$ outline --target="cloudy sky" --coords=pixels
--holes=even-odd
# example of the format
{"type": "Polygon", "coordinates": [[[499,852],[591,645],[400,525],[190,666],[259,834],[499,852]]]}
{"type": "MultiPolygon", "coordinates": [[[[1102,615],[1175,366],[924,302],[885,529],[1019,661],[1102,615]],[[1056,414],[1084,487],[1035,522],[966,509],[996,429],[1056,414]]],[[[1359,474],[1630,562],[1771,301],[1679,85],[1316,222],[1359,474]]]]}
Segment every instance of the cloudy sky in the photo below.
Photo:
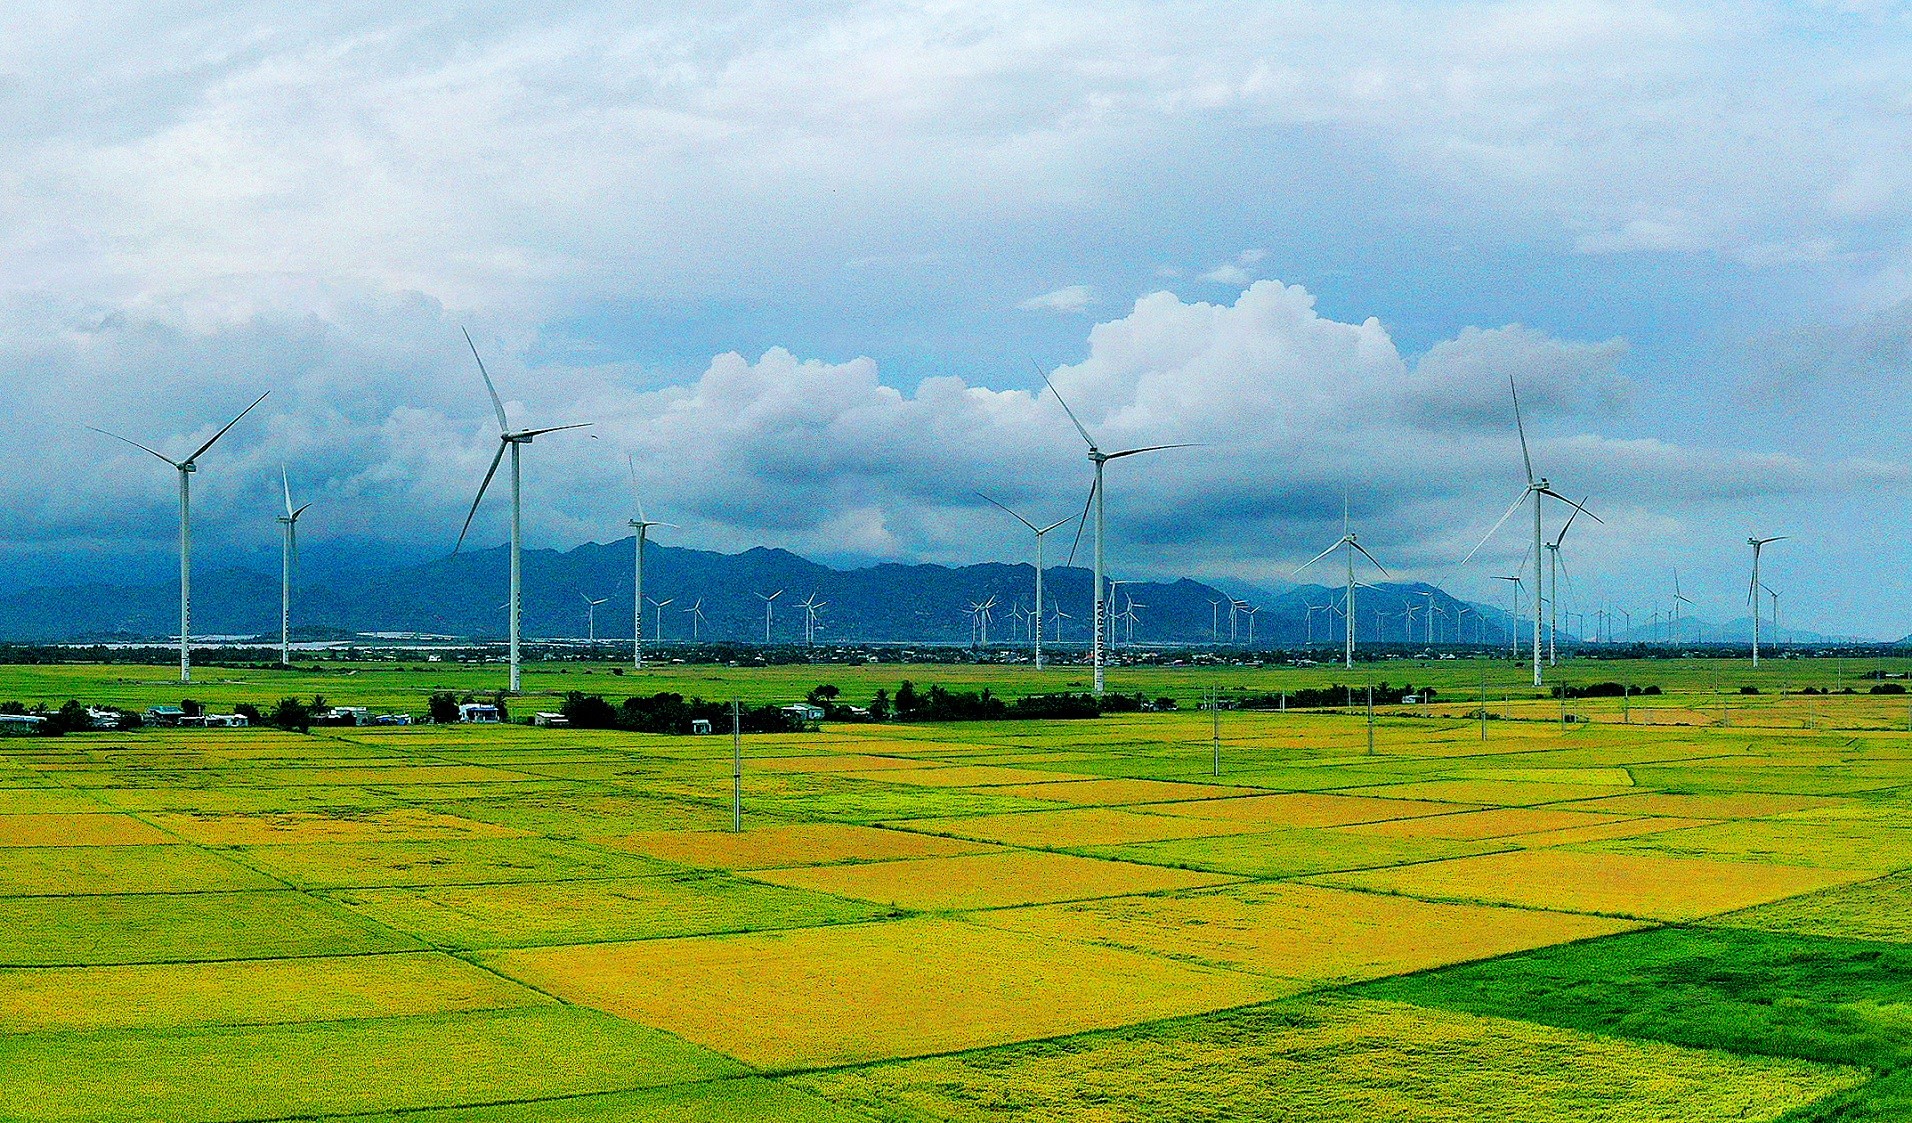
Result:
{"type": "MultiPolygon", "coordinates": [[[[1749,533],[1794,535],[1767,556],[1786,622],[1884,636],[1912,632],[1911,441],[1899,420],[1912,338],[1912,15],[1899,3],[866,3],[559,3],[30,6],[12,8],[0,50],[0,384],[12,423],[0,448],[0,586],[162,574],[171,563],[174,483],[164,464],[81,429],[86,422],[183,454],[265,388],[273,396],[209,456],[195,485],[197,564],[275,564],[278,467],[315,506],[302,527],[314,566],[421,558],[448,550],[495,445],[495,425],[459,328],[471,330],[519,424],[595,423],[527,450],[528,534],[543,547],[617,538],[629,513],[629,456],[664,541],[721,549],[776,544],[835,561],[1020,558],[1026,543],[976,490],[1055,520],[1080,509],[1089,477],[1080,441],[1034,371],[1044,366],[1104,446],[1199,442],[1111,467],[1111,565],[1117,572],[1273,583],[1338,535],[1344,492],[1364,541],[1399,577],[1445,578],[1523,484],[1505,384],[1520,380],[1537,468],[1604,517],[1568,538],[1576,601],[1650,612],[1681,585],[1715,620],[1743,614],[1749,533]]],[[[1449,580],[1459,594],[1486,598],[1524,551],[1509,533],[1449,580]]],[[[500,541],[505,505],[488,499],[473,535],[500,541]]]]}

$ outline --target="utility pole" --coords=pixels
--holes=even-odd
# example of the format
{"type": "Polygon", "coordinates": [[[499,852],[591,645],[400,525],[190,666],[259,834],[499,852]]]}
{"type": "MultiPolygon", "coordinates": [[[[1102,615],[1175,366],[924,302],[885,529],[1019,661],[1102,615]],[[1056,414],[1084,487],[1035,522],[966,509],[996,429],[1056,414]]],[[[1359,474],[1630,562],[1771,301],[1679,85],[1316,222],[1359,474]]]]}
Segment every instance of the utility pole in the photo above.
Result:
{"type": "Polygon", "coordinates": [[[741,833],[742,827],[741,794],[742,767],[741,738],[740,700],[733,699],[733,804],[732,833],[741,833]]]}
{"type": "Polygon", "coordinates": [[[1219,731],[1219,692],[1211,691],[1210,705],[1212,722],[1213,776],[1219,778],[1221,774],[1220,770],[1221,758],[1221,745],[1219,731]]]}

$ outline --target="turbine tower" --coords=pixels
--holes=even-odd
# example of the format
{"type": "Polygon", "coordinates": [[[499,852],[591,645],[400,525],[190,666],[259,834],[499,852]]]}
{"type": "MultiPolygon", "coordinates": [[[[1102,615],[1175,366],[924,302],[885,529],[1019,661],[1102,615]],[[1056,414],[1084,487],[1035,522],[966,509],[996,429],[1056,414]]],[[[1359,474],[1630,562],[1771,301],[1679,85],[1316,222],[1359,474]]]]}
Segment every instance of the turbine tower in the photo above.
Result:
{"type": "Polygon", "coordinates": [[[1350,670],[1353,666],[1355,631],[1355,584],[1353,556],[1357,552],[1385,576],[1392,576],[1358,541],[1350,526],[1347,503],[1344,495],[1344,533],[1341,538],[1294,571],[1295,576],[1337,549],[1343,550],[1346,569],[1345,619],[1347,624],[1345,631],[1345,666],[1350,670]]]}
{"type": "Polygon", "coordinates": [[[1531,497],[1533,501],[1533,538],[1532,553],[1536,566],[1536,595],[1533,599],[1533,633],[1532,654],[1533,686],[1543,686],[1543,673],[1541,651],[1541,616],[1544,587],[1540,565],[1545,545],[1542,527],[1544,499],[1550,497],[1586,513],[1597,522],[1604,522],[1591,512],[1554,490],[1546,477],[1535,475],[1518,400],[1517,387],[1510,376],[1510,390],[1527,482],[1521,494],[1460,564],[1464,566],[1531,497]]]}
{"type": "Polygon", "coordinates": [[[296,563],[296,522],[311,504],[294,508],[289,489],[289,477],[282,465],[282,482],[286,512],[276,520],[283,524],[281,630],[281,666],[290,666],[290,640],[291,594],[293,574],[296,563]]]}
{"type": "Polygon", "coordinates": [[[197,471],[197,459],[207,451],[245,416],[269,395],[269,391],[262,395],[191,454],[182,460],[176,461],[146,446],[119,435],[90,426],[86,428],[144,451],[172,466],[179,473],[180,615],[180,682],[191,682],[190,645],[190,476],[197,471]]]}
{"type": "Polygon", "coordinates": [[[658,600],[652,597],[649,602],[655,607],[657,615],[657,642],[661,644],[664,640],[663,630],[664,608],[675,602],[675,597],[658,600]]]}
{"type": "Polygon", "coordinates": [[[1021,523],[1033,533],[1035,541],[1034,565],[1035,583],[1035,602],[1038,608],[1034,618],[1033,639],[1034,668],[1038,671],[1043,669],[1042,641],[1043,637],[1040,607],[1043,600],[1044,577],[1043,546],[1045,536],[1070,521],[1066,518],[1039,528],[1019,513],[987,495],[977,493],[981,498],[1002,510],[1021,523]]]}
{"type": "MultiPolygon", "coordinates": [[[[1191,446],[1187,444],[1170,444],[1138,447],[1111,453],[1103,453],[1092,436],[1076,417],[1048,377],[1038,366],[1038,372],[1086,443],[1094,472],[1094,478],[1083,516],[1085,522],[1091,505],[1094,510],[1092,648],[1092,691],[1097,698],[1104,693],[1105,634],[1106,614],[1103,584],[1103,561],[1105,526],[1104,467],[1109,461],[1152,451],[1191,446]]],[[[1077,536],[1078,543],[1081,531],[1079,525],[1077,536]]]]}
{"type": "Polygon", "coordinates": [[[693,642],[697,642],[700,637],[700,627],[705,617],[702,607],[703,600],[700,596],[686,611],[691,620],[693,631],[693,642]]]}
{"type": "Polygon", "coordinates": [[[1560,548],[1565,536],[1578,514],[1584,510],[1585,497],[1579,505],[1575,505],[1566,522],[1553,542],[1546,544],[1550,565],[1549,584],[1548,666],[1557,665],[1557,642],[1559,577],[1562,566],[1560,558],[1560,548]]]}
{"type": "Polygon", "coordinates": [[[589,422],[513,431],[510,426],[501,400],[468,333],[464,333],[492,402],[499,427],[499,447],[478,491],[454,549],[455,555],[461,546],[479,506],[507,451],[511,458],[511,504],[509,579],[510,586],[508,627],[509,643],[509,692],[518,693],[521,687],[520,640],[521,614],[521,553],[522,539],[521,516],[521,448],[543,434],[588,427],[589,422]]]}
{"type": "Polygon", "coordinates": [[[643,585],[644,550],[647,540],[648,530],[654,526],[676,526],[672,524],[646,519],[641,499],[637,494],[638,484],[633,457],[627,456],[633,487],[633,496],[639,517],[627,522],[635,531],[634,556],[634,602],[633,665],[635,669],[643,668],[643,631],[642,627],[644,598],[643,585]]]}
{"type": "MultiPolygon", "coordinates": [[[[1747,597],[1753,610],[1752,666],[1756,668],[1759,662],[1760,616],[1759,594],[1763,587],[1759,575],[1761,554],[1764,546],[1785,539],[1790,536],[1774,536],[1766,538],[1750,537],[1746,540],[1753,550],[1752,574],[1747,597]]],[[[1776,598],[1775,593],[1775,628],[1777,627],[1776,598]]]]}

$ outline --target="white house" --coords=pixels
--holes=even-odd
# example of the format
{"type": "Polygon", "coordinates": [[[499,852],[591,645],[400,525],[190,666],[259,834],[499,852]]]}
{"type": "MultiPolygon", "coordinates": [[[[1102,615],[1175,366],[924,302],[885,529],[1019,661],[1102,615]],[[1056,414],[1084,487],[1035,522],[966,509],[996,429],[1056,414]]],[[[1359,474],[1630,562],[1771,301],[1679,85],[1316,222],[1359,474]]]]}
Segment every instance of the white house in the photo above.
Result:
{"type": "Polygon", "coordinates": [[[497,706],[486,703],[460,703],[459,708],[459,721],[467,723],[496,723],[502,720],[497,706]]]}

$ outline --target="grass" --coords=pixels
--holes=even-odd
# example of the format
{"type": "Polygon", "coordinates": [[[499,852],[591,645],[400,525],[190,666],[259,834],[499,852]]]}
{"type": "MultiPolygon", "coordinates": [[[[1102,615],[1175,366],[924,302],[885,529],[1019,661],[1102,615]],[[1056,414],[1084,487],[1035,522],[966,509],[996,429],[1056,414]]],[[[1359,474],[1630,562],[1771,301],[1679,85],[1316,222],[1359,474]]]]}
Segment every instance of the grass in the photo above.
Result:
{"type": "Polygon", "coordinates": [[[657,1031],[593,1012],[555,1005],[520,1009],[285,1025],[0,1036],[0,1117],[66,1121],[152,1119],[221,1121],[497,1101],[499,1088],[512,1088],[519,1099],[629,1089],[737,1072],[735,1063],[657,1031]]]}
{"type": "Polygon", "coordinates": [[[461,839],[425,842],[321,843],[316,844],[253,846],[233,849],[238,858],[305,888],[457,884],[635,876],[659,872],[658,864],[639,857],[574,842],[544,839],[461,839]]]}
{"type": "Polygon", "coordinates": [[[0,896],[153,893],[188,893],[209,891],[279,888],[279,881],[209,851],[189,846],[129,846],[121,847],[0,847],[0,896]]]}
{"type": "Polygon", "coordinates": [[[1912,943],[1912,875],[1903,873],[1877,879],[1844,885],[1713,918],[1710,924],[1808,936],[1841,937],[1900,943],[1912,943]]]}
{"type": "Polygon", "coordinates": [[[882,1121],[948,1120],[969,1123],[1010,1118],[1038,1123],[1140,1123],[1168,1119],[1215,1122],[1240,1119],[1278,1119],[1290,1123],[1385,1119],[1416,1123],[1448,1123],[1489,1118],[1509,1123],[1554,1123],[1565,1118],[1665,1123],[1768,1119],[1858,1082],[1852,1070],[1770,1058],[1748,1058],[1596,1036],[1519,1021],[1424,1009],[1398,1003],[1330,998],[1289,1003],[1157,1027],[799,1077],[796,1084],[882,1121]]]}
{"type": "Polygon", "coordinates": [[[1244,876],[1280,878],[1342,870],[1359,870],[1427,862],[1446,857],[1474,854],[1495,848],[1495,843],[1474,840],[1406,839],[1359,835],[1332,829],[1295,828],[1219,837],[1192,838],[1113,846],[1087,847],[1086,852],[1134,862],[1161,864],[1244,876]]]}
{"type": "Polygon", "coordinates": [[[546,996],[436,952],[147,965],[0,970],[0,1032],[125,1028],[167,1028],[194,1025],[251,1025],[391,1016],[537,1005],[551,1002],[546,996]]]}
{"type": "Polygon", "coordinates": [[[688,866],[718,869],[753,869],[955,855],[986,850],[986,846],[918,833],[835,823],[797,823],[754,827],[745,831],[658,831],[600,840],[603,844],[688,866]]]}

